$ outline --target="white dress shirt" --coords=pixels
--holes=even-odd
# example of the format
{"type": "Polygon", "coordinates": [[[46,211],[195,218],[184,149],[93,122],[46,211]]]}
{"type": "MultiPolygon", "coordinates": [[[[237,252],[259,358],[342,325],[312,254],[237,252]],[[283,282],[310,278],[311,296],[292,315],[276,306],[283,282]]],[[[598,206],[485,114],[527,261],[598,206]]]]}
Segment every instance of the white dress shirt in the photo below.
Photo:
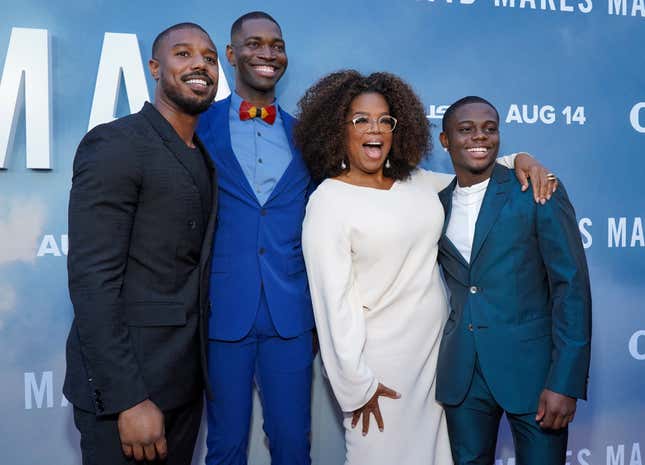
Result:
{"type": "Polygon", "coordinates": [[[448,226],[446,232],[447,237],[450,239],[467,263],[470,263],[470,259],[474,237],[476,223],[489,181],[489,179],[468,187],[461,187],[457,184],[452,195],[452,207],[448,226]]]}

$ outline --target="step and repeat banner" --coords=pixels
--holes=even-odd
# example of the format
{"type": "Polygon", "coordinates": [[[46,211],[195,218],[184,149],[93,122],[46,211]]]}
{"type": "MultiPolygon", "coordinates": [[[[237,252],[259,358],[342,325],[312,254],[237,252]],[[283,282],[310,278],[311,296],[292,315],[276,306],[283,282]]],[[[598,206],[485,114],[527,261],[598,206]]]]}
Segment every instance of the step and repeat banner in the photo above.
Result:
{"type": "MultiPolygon", "coordinates": [[[[394,72],[410,82],[422,98],[434,128],[435,147],[442,115],[448,104],[465,95],[479,95],[495,103],[501,115],[502,153],[529,151],[563,180],[574,204],[591,274],[594,304],[592,358],[588,402],[581,402],[570,432],[569,465],[643,465],[645,453],[645,198],[642,190],[645,168],[645,0],[406,0],[202,1],[6,0],[0,19],[0,438],[0,463],[10,465],[45,463],[56,465],[80,464],[79,439],[72,420],[72,408],[61,393],[65,368],[64,346],[72,315],[66,284],[67,206],[75,148],[87,130],[97,124],[139,110],[155,89],[146,67],[155,34],[173,23],[196,21],[209,31],[223,59],[231,23],[245,11],[265,10],[281,22],[290,65],[278,88],[279,103],[292,113],[303,91],[325,73],[343,68],[394,72]]],[[[343,464],[344,451],[339,413],[317,360],[313,395],[312,458],[315,465],[343,464]]],[[[270,464],[259,404],[256,398],[249,464],[270,464]]],[[[503,424],[495,465],[515,465],[511,436],[503,424]]],[[[435,148],[425,163],[435,170],[451,172],[448,154],[435,148]]],[[[222,63],[218,99],[227,96],[235,81],[229,63],[222,63]]],[[[204,451],[203,431],[194,462],[201,462],[204,451]]]]}

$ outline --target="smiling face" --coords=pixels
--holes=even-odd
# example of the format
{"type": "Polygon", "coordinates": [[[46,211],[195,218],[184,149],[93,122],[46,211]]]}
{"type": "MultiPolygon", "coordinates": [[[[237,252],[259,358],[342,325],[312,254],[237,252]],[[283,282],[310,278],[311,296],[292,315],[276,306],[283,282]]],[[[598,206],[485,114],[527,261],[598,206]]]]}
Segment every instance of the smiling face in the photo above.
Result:
{"type": "Polygon", "coordinates": [[[227,57],[231,66],[235,67],[236,77],[236,90],[239,95],[253,104],[258,105],[270,104],[275,96],[275,86],[286,70],[288,63],[284,41],[279,26],[272,21],[264,18],[246,19],[231,39],[232,43],[227,48],[227,57]]]}
{"type": "Polygon", "coordinates": [[[465,104],[457,108],[447,122],[445,131],[440,134],[440,140],[443,146],[449,151],[460,185],[471,185],[489,179],[498,154],[500,138],[499,133],[499,123],[497,114],[494,108],[484,103],[477,102],[465,104]]]}
{"type": "Polygon", "coordinates": [[[380,130],[376,122],[381,116],[389,115],[389,106],[383,95],[371,92],[358,95],[352,101],[346,117],[346,128],[345,132],[347,156],[349,160],[349,173],[365,174],[369,175],[380,174],[383,166],[392,146],[393,133],[380,130]],[[356,129],[350,120],[359,117],[365,117],[370,121],[369,128],[363,133],[356,129]]]}
{"type": "Polygon", "coordinates": [[[186,28],[170,31],[160,44],[156,56],[148,62],[153,77],[158,83],[156,91],[156,100],[161,100],[165,104],[181,112],[191,115],[196,115],[206,110],[212,102],[216,94],[218,82],[218,61],[216,49],[208,35],[196,28],[186,28]]]}

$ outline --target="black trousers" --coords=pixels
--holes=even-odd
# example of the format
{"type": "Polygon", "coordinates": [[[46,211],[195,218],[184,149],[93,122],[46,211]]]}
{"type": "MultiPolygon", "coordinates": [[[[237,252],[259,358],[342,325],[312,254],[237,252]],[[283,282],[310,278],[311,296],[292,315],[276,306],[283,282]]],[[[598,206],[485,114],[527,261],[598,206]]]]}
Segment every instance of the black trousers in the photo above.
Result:
{"type": "MultiPolygon", "coordinates": [[[[117,424],[118,414],[99,418],[93,413],[74,407],[74,418],[75,424],[81,435],[80,443],[83,461],[83,465],[133,465],[141,462],[126,458],[122,451],[117,424]]],[[[165,432],[167,441],[168,453],[166,461],[144,462],[149,463],[172,465],[190,465],[201,421],[203,405],[203,399],[200,395],[198,399],[174,409],[164,411],[165,432]]]]}

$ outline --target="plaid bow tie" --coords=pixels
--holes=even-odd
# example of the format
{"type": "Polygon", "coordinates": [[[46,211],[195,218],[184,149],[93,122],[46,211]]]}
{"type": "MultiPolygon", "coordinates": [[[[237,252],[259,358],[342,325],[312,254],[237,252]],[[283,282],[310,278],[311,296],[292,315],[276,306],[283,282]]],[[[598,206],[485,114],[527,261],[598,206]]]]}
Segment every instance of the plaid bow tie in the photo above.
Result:
{"type": "Polygon", "coordinates": [[[273,124],[276,118],[276,113],[277,113],[275,105],[271,105],[266,107],[258,107],[254,106],[248,102],[243,101],[240,107],[239,114],[241,120],[247,120],[253,118],[260,118],[264,121],[269,124],[273,124]]]}

